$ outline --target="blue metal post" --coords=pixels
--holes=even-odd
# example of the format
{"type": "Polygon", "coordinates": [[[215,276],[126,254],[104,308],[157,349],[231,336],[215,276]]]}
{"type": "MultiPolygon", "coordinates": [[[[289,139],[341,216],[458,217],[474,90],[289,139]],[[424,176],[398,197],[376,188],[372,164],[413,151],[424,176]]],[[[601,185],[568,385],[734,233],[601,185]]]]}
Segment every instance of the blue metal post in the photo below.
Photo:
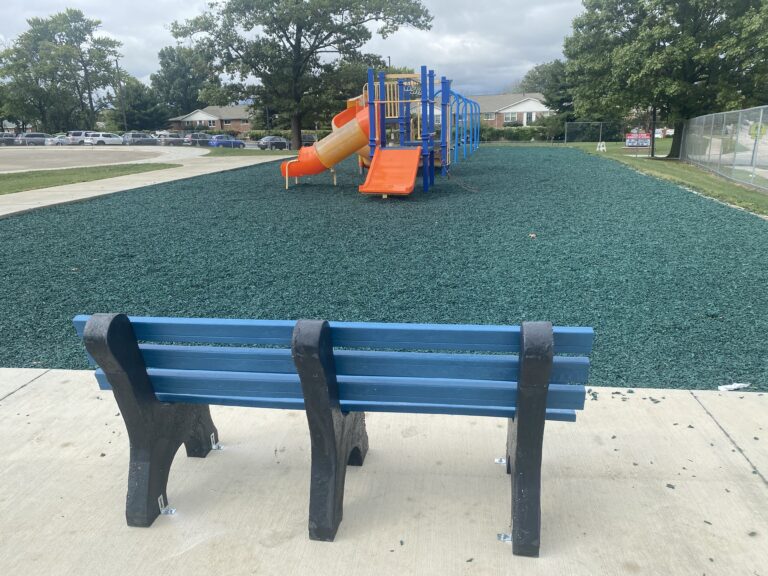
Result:
{"type": "Polygon", "coordinates": [[[422,65],[421,70],[421,117],[420,121],[421,125],[422,155],[423,192],[427,192],[429,188],[429,180],[428,157],[429,156],[428,143],[429,138],[428,133],[428,90],[427,67],[422,65]]]}
{"type": "Polygon", "coordinates": [[[450,94],[449,95],[450,83],[444,75],[441,79],[441,142],[441,175],[446,176],[448,171],[447,166],[447,147],[448,132],[450,128],[449,110],[448,109],[450,94]]]}
{"type": "Polygon", "coordinates": [[[453,124],[454,148],[454,162],[458,162],[459,134],[459,98],[457,94],[452,92],[452,96],[453,100],[452,105],[454,121],[453,124]]]}
{"type": "Polygon", "coordinates": [[[474,102],[468,99],[468,107],[469,123],[468,128],[469,136],[468,153],[471,155],[474,149],[475,122],[474,106],[474,102]]]}
{"type": "Polygon", "coordinates": [[[475,147],[476,151],[479,148],[481,135],[481,119],[482,121],[480,107],[479,103],[475,102],[476,116],[476,132],[475,147]]]}
{"type": "Polygon", "coordinates": [[[399,145],[403,147],[405,140],[405,105],[404,100],[405,88],[403,79],[398,79],[398,107],[399,139],[399,145]]]}
{"type": "Polygon", "coordinates": [[[434,186],[435,170],[434,144],[435,124],[435,116],[434,112],[435,94],[434,86],[435,82],[435,74],[434,70],[429,70],[428,76],[429,96],[429,174],[430,186],[434,186]]]}
{"type": "Polygon", "coordinates": [[[382,148],[386,146],[386,90],[385,72],[379,72],[379,100],[380,122],[380,133],[379,137],[380,145],[382,148]]]}
{"type": "Polygon", "coordinates": [[[462,144],[463,156],[466,160],[467,156],[467,138],[466,140],[467,132],[468,113],[467,106],[467,102],[466,98],[463,98],[463,104],[462,115],[463,119],[462,128],[462,144]]]}
{"type": "Polygon", "coordinates": [[[376,118],[375,95],[375,91],[374,70],[371,68],[368,69],[368,95],[369,117],[369,134],[370,160],[372,161],[375,153],[376,145],[376,118]]]}

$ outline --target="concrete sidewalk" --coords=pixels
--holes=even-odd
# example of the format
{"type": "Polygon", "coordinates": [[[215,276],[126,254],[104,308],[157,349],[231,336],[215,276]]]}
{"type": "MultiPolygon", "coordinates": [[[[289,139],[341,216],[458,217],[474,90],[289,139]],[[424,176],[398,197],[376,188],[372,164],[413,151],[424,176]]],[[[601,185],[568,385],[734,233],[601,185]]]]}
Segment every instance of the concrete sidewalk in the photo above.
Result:
{"type": "Polygon", "coordinates": [[[0,218],[46,206],[74,202],[94,197],[146,186],[245,167],[263,163],[283,160],[285,156],[244,156],[218,157],[200,156],[200,149],[179,149],[170,151],[176,156],[168,155],[160,156],[140,162],[130,163],[161,162],[180,163],[181,167],[148,172],[36,190],[0,195],[0,218]]]}
{"type": "Polygon", "coordinates": [[[595,389],[577,423],[548,423],[545,440],[541,559],[513,558],[510,545],[497,541],[497,534],[510,531],[510,483],[503,467],[493,462],[504,452],[506,422],[494,418],[368,414],[370,450],[364,466],[347,473],[344,519],[335,543],[311,542],[307,537],[309,442],[306,421],[302,412],[213,407],[212,411],[224,448],[201,460],[186,458],[182,449],[172,468],[168,494],[177,515],[160,517],[150,529],[127,528],[124,514],[129,441],[111,393],[98,390],[91,372],[1,369],[0,378],[0,573],[32,575],[244,575],[533,574],[606,575],[610,574],[768,576],[768,394],[595,389]]]}

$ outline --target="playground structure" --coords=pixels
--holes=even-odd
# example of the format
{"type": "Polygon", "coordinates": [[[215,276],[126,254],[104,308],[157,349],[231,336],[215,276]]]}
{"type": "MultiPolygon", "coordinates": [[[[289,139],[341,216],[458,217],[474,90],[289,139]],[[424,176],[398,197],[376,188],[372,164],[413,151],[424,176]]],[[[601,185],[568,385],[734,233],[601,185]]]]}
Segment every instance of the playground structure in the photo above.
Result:
{"type": "Polygon", "coordinates": [[[426,193],[435,181],[435,170],[438,165],[443,176],[448,175],[453,165],[468,157],[480,146],[480,109],[478,104],[451,89],[452,81],[442,76],[439,89],[435,90],[435,71],[422,66],[419,74],[387,74],[369,69],[367,82],[361,95],[347,100],[347,108],[334,117],[332,123],[333,132],[310,147],[300,149],[298,157],[281,163],[281,172],[288,188],[290,178],[313,175],[330,169],[336,185],[335,165],[353,154],[357,154],[360,173],[367,169],[366,181],[358,187],[361,193],[380,195],[385,198],[391,195],[410,195],[414,190],[419,168],[422,172],[422,189],[426,193]],[[439,109],[435,109],[439,98],[439,109]]]}

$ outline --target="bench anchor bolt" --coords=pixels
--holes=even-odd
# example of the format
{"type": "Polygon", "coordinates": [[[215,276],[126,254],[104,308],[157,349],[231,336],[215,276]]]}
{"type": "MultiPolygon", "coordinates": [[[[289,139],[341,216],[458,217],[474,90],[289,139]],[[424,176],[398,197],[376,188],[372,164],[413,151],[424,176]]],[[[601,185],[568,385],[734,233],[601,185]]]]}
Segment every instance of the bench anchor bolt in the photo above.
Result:
{"type": "Polygon", "coordinates": [[[176,513],[176,509],[166,504],[163,494],[158,497],[158,503],[161,515],[173,515],[176,513]]]}

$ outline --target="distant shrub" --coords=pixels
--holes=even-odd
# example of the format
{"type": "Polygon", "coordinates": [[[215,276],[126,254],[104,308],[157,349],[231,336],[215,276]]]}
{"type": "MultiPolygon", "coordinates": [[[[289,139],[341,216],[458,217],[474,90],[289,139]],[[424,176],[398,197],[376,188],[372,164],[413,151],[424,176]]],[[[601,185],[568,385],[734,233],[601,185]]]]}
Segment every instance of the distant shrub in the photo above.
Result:
{"type": "Polygon", "coordinates": [[[529,141],[533,139],[538,141],[546,139],[546,128],[539,126],[528,126],[497,128],[481,125],[481,141],[529,141]]]}

